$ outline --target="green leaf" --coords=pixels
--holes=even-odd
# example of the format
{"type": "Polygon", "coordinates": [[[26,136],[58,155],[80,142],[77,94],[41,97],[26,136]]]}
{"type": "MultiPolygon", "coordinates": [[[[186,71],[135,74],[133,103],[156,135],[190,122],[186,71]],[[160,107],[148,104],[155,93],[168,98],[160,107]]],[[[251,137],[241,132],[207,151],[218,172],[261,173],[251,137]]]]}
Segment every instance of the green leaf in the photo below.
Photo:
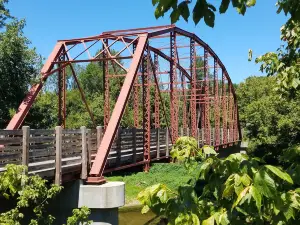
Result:
{"type": "Polygon", "coordinates": [[[271,198],[276,195],[276,186],[274,181],[266,171],[262,170],[258,172],[257,172],[254,177],[254,185],[257,190],[265,196],[269,198],[271,198]]]}
{"type": "Polygon", "coordinates": [[[202,225],[214,225],[214,220],[215,222],[214,216],[212,216],[207,219],[202,221],[202,225]]]}
{"type": "Polygon", "coordinates": [[[252,196],[255,201],[257,207],[259,212],[261,211],[261,205],[262,197],[260,193],[255,187],[256,186],[251,186],[249,192],[252,196]]]}
{"type": "Polygon", "coordinates": [[[158,5],[155,10],[155,11],[154,15],[155,13],[155,18],[158,19],[158,18],[163,16],[164,14],[164,12],[162,10],[160,5],[158,5]]]}
{"type": "Polygon", "coordinates": [[[293,181],[289,174],[283,171],[277,167],[270,165],[266,165],[265,167],[267,168],[276,175],[280,178],[292,184],[293,184],[293,181]]]}
{"type": "Polygon", "coordinates": [[[247,193],[250,187],[249,186],[247,187],[242,191],[240,193],[238,196],[237,200],[236,200],[232,206],[232,209],[236,207],[242,199],[247,193]]]}
{"type": "Polygon", "coordinates": [[[190,12],[188,6],[188,2],[184,1],[182,2],[178,5],[178,10],[179,10],[181,15],[184,19],[184,20],[188,22],[188,19],[190,15],[190,12]]]}
{"type": "Polygon", "coordinates": [[[226,12],[229,6],[230,2],[230,0],[222,0],[222,2],[220,6],[219,11],[221,14],[226,12]]]}
{"type": "Polygon", "coordinates": [[[211,147],[207,145],[204,145],[203,148],[203,152],[207,155],[211,154],[212,155],[217,155],[217,152],[211,147]]]}
{"type": "Polygon", "coordinates": [[[144,205],[141,211],[142,214],[146,214],[150,209],[148,205],[144,205]]]}
{"type": "Polygon", "coordinates": [[[196,2],[194,9],[193,10],[193,20],[196,25],[198,24],[200,20],[204,17],[206,7],[205,2],[206,1],[201,0],[197,0],[197,4],[196,2]]]}
{"type": "Polygon", "coordinates": [[[252,61],[252,51],[253,50],[249,49],[248,54],[248,61],[252,61]]]}
{"type": "Polygon", "coordinates": [[[248,0],[246,4],[248,7],[251,7],[255,5],[256,4],[256,0],[248,0]]]}
{"type": "Polygon", "coordinates": [[[166,201],[168,200],[167,191],[165,189],[161,189],[157,194],[157,195],[162,203],[168,202],[166,201]]]}
{"type": "Polygon", "coordinates": [[[191,216],[192,220],[192,224],[195,225],[200,225],[200,221],[197,215],[192,213],[191,216]]]}
{"type": "Polygon", "coordinates": [[[294,209],[290,206],[286,208],[283,212],[284,215],[287,221],[288,221],[292,218],[294,218],[294,209]]]}
{"type": "Polygon", "coordinates": [[[223,198],[227,198],[231,197],[234,192],[234,185],[233,184],[231,185],[226,186],[226,187],[223,192],[222,196],[223,198]]]}
{"type": "Polygon", "coordinates": [[[251,178],[247,175],[249,174],[243,174],[243,176],[241,178],[241,182],[242,182],[244,186],[249,186],[251,182],[251,178]]]}
{"type": "Polygon", "coordinates": [[[209,9],[208,8],[205,12],[204,19],[205,23],[209,26],[213,28],[214,26],[215,19],[215,15],[213,11],[209,9]]]}
{"type": "Polygon", "coordinates": [[[180,11],[176,8],[177,9],[174,9],[170,15],[171,21],[172,24],[176,23],[179,19],[180,15],[180,11]]]}
{"type": "Polygon", "coordinates": [[[160,0],[152,0],[152,4],[153,6],[157,4],[159,1],[160,0]]]}
{"type": "Polygon", "coordinates": [[[246,7],[243,3],[241,6],[236,8],[238,13],[244,15],[246,11],[246,7]]]}
{"type": "Polygon", "coordinates": [[[235,184],[235,186],[239,186],[241,183],[241,176],[240,178],[239,174],[235,174],[234,178],[235,184]]]}

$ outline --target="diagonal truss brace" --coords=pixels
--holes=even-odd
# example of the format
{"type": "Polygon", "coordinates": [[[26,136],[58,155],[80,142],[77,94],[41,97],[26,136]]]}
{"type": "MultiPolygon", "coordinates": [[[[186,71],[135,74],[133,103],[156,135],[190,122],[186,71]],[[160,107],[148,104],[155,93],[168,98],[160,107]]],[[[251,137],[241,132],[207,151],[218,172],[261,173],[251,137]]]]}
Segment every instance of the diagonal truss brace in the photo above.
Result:
{"type": "Polygon", "coordinates": [[[91,169],[87,182],[90,183],[102,183],[105,179],[102,177],[109,153],[110,148],[113,143],[118,128],[122,117],[134,82],[142,56],[146,46],[148,38],[148,34],[140,34],[139,38],[133,58],[132,62],[129,69],[125,79],[114,109],[106,130],[104,134],[103,139],[98,149],[95,159],[95,161],[91,169]]]}

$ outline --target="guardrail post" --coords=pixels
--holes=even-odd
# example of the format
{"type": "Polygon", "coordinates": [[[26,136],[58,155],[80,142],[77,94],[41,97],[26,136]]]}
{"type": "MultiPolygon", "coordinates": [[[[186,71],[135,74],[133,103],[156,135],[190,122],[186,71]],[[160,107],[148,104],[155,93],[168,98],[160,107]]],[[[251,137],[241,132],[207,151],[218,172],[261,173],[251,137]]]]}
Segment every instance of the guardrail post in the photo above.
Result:
{"type": "Polygon", "coordinates": [[[97,149],[98,149],[102,140],[102,134],[103,136],[102,131],[102,126],[97,126],[96,131],[97,129],[97,149]]]}
{"type": "MultiPolygon", "coordinates": [[[[201,135],[200,132],[202,132],[202,130],[200,130],[199,128],[197,128],[197,146],[200,147],[200,136],[201,135]]],[[[203,142],[203,139],[201,141],[203,142]]],[[[202,137],[203,138],[203,137],[202,137]]]]}
{"type": "Polygon", "coordinates": [[[223,128],[220,128],[220,144],[223,144],[223,128]]]}
{"type": "Polygon", "coordinates": [[[156,144],[157,144],[156,148],[157,150],[157,154],[156,158],[159,159],[160,157],[160,128],[157,128],[156,131],[156,144]]]}
{"type": "Polygon", "coordinates": [[[28,126],[23,126],[22,129],[23,136],[22,151],[22,165],[26,166],[27,168],[27,173],[29,169],[28,164],[29,166],[29,143],[30,131],[30,127],[28,126]]]}
{"type": "Polygon", "coordinates": [[[92,147],[91,138],[92,138],[91,134],[92,136],[92,131],[91,129],[87,129],[87,162],[88,168],[91,168],[91,161],[92,147]]]}
{"type": "Polygon", "coordinates": [[[212,128],[212,141],[211,146],[214,146],[215,142],[215,128],[212,128]]]}
{"type": "Polygon", "coordinates": [[[121,165],[121,137],[122,129],[120,128],[118,128],[117,139],[117,147],[116,149],[117,153],[117,157],[116,162],[117,166],[121,165]]]}
{"type": "Polygon", "coordinates": [[[230,131],[231,130],[227,129],[227,143],[231,142],[230,141],[230,131]]]}
{"type": "Polygon", "coordinates": [[[189,128],[187,126],[186,131],[186,136],[190,136],[189,128]]]}
{"type": "Polygon", "coordinates": [[[133,137],[132,141],[134,142],[132,144],[133,148],[133,163],[136,163],[137,159],[136,158],[136,128],[134,128],[136,127],[132,128],[132,133],[133,137]]]}
{"type": "Polygon", "coordinates": [[[56,143],[56,148],[55,165],[55,184],[59,185],[61,184],[62,166],[61,159],[62,161],[62,128],[61,126],[57,126],[55,127],[56,143]]]}
{"type": "Polygon", "coordinates": [[[180,129],[180,135],[181,137],[184,136],[184,131],[182,126],[180,129]]]}
{"type": "Polygon", "coordinates": [[[166,137],[166,157],[169,157],[169,135],[168,126],[166,129],[166,135],[165,133],[166,137]]]}
{"type": "Polygon", "coordinates": [[[81,129],[82,143],[82,160],[81,158],[82,163],[81,178],[82,179],[87,179],[87,130],[85,126],[83,126],[79,129],[81,129]]]}

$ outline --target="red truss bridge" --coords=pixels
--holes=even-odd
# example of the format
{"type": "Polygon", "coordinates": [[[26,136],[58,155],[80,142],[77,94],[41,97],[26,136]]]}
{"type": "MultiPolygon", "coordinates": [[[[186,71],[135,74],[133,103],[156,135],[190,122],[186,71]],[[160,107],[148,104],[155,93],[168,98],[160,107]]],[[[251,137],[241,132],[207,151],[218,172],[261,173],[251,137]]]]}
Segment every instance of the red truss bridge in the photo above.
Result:
{"type": "Polygon", "coordinates": [[[232,145],[241,139],[241,130],[239,124],[237,100],[232,82],[225,67],[217,55],[207,44],[194,34],[181,29],[173,25],[124,30],[108,31],[96,36],[64,40],[59,40],[42,68],[40,82],[32,86],[29,93],[20,105],[18,110],[7,126],[7,130],[19,129],[44,84],[50,76],[58,76],[58,125],[67,128],[66,119],[66,89],[66,69],[70,69],[80,92],[82,101],[86,108],[95,127],[96,125],[92,111],[89,106],[74,69],[74,64],[101,63],[103,71],[104,108],[103,137],[97,148],[97,152],[91,166],[87,180],[88,183],[100,183],[104,181],[103,175],[109,154],[116,137],[124,111],[129,107],[133,109],[134,122],[133,127],[142,130],[143,140],[143,159],[144,169],[148,171],[150,163],[151,129],[164,128],[168,130],[168,137],[173,144],[181,134],[197,138],[201,129],[202,144],[212,145],[217,150],[232,145]],[[111,87],[113,79],[120,79],[119,95],[116,100],[111,97],[111,87]]]}

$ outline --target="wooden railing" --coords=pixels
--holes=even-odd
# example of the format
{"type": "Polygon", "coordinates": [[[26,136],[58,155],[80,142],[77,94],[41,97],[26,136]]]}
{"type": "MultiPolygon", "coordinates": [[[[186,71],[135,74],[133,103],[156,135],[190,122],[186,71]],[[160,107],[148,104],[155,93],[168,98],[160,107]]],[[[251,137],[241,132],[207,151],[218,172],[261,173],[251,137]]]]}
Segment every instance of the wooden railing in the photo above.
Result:
{"type": "MultiPolygon", "coordinates": [[[[31,129],[25,125],[21,130],[0,130],[0,172],[4,170],[5,165],[10,164],[27,165],[29,174],[37,174],[47,178],[54,178],[56,184],[60,184],[64,176],[72,174],[81,174],[81,179],[86,179],[89,170],[94,160],[95,155],[103,135],[102,127],[97,127],[97,129],[87,129],[84,127],[75,130],[63,129],[59,126],[52,130],[31,129]]],[[[110,151],[105,172],[108,172],[144,163],[143,150],[143,130],[134,128],[130,129],[124,129],[120,128],[117,136],[110,151]]],[[[169,148],[171,144],[168,137],[167,129],[153,129],[151,132],[151,160],[158,160],[169,156],[169,148]]]]}
{"type": "MultiPolygon", "coordinates": [[[[97,149],[101,142],[103,134],[102,126],[95,129],[87,129],[85,126],[75,130],[63,129],[58,126],[53,130],[31,129],[26,125],[19,130],[0,130],[0,172],[4,170],[5,165],[10,164],[22,164],[28,166],[28,174],[39,174],[40,176],[55,180],[55,183],[60,184],[62,180],[71,179],[72,175],[81,176],[82,179],[86,179],[89,171],[96,155],[97,149]]],[[[120,128],[110,151],[107,163],[106,162],[105,173],[145,163],[143,153],[143,130],[134,128],[128,129],[124,129],[120,128]]],[[[171,142],[168,132],[166,128],[151,129],[151,143],[150,152],[152,161],[168,158],[171,146],[171,142]]],[[[204,131],[199,128],[197,137],[199,145],[204,143],[204,131]]],[[[187,129],[180,129],[180,136],[189,136],[189,130],[187,129]]],[[[212,145],[214,142],[214,132],[212,128],[212,145]]]]}

